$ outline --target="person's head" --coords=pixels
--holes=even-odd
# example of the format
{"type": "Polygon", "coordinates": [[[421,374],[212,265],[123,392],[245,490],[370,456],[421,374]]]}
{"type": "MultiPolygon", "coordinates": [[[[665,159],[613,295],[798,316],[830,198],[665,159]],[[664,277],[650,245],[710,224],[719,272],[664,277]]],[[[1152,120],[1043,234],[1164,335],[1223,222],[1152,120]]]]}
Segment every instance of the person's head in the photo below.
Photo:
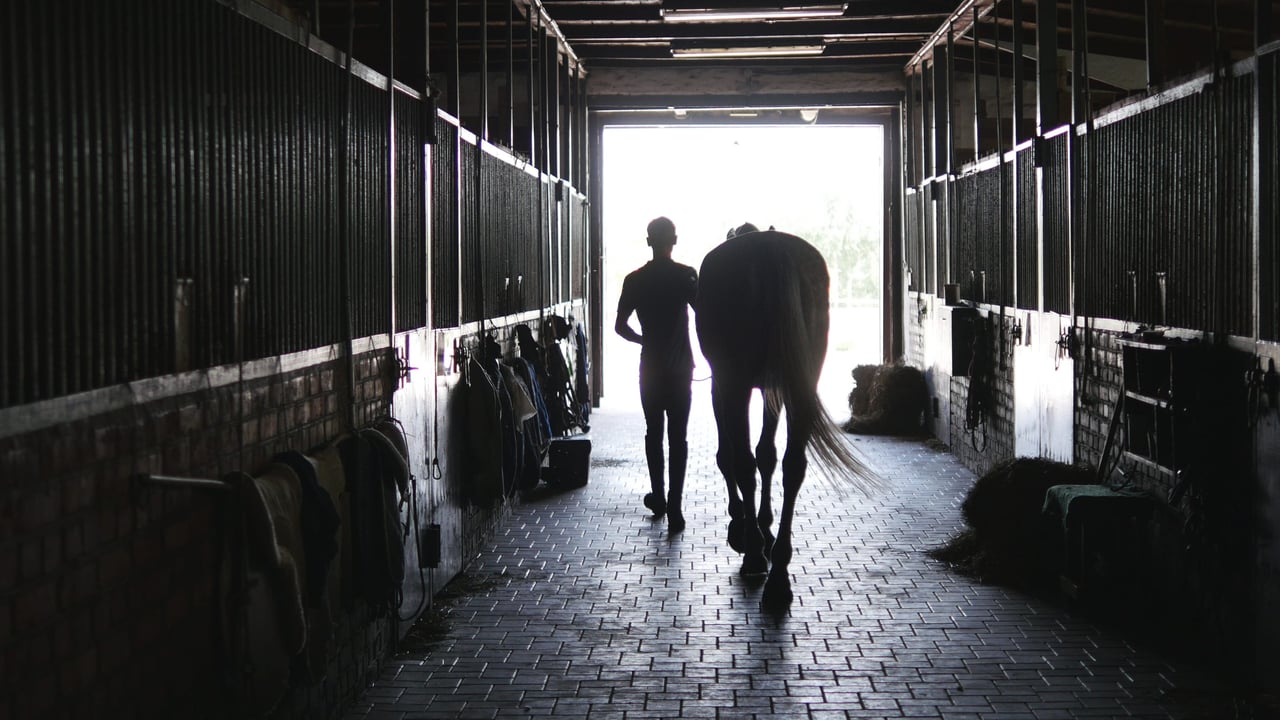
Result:
{"type": "Polygon", "coordinates": [[[666,217],[657,217],[647,225],[647,244],[656,251],[664,251],[669,252],[676,243],[677,239],[674,223],[666,217]]]}

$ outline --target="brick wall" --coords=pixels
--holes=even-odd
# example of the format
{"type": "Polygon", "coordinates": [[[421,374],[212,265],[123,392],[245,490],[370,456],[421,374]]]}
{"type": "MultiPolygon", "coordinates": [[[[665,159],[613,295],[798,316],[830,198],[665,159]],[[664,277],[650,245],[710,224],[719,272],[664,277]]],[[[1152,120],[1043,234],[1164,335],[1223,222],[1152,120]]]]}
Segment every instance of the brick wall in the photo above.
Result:
{"type": "Polygon", "coordinates": [[[980,477],[996,464],[1014,456],[1014,405],[1013,368],[1010,345],[1000,346],[1000,333],[1008,338],[1009,320],[1000,326],[998,315],[993,313],[985,319],[983,336],[989,361],[987,379],[989,400],[985,417],[985,431],[966,432],[966,417],[973,387],[973,377],[950,376],[950,450],[963,464],[980,477]]]}
{"type": "MultiPolygon", "coordinates": [[[[1172,502],[1175,479],[1143,464],[1115,457],[1124,446],[1123,418],[1116,420],[1116,430],[1109,456],[1118,470],[1109,474],[1109,483],[1126,485],[1146,492],[1152,500],[1152,514],[1138,529],[1134,540],[1141,563],[1141,596],[1120,601],[1141,608],[1137,629],[1151,634],[1152,640],[1181,652],[1191,652],[1225,670],[1247,674],[1254,659],[1255,624],[1252,609],[1255,578],[1250,547],[1258,536],[1250,476],[1256,472],[1243,403],[1233,396],[1243,377],[1235,357],[1196,381],[1214,396],[1225,398],[1223,407],[1199,409],[1215,432],[1210,452],[1222,458],[1209,469],[1196,471],[1185,495],[1172,502]]],[[[1103,453],[1116,403],[1124,387],[1123,353],[1118,332],[1092,329],[1082,335],[1076,363],[1076,462],[1096,468],[1103,453]]],[[[1188,451],[1205,438],[1182,435],[1175,440],[1182,451],[1188,451]]]]}
{"type": "MultiPolygon", "coordinates": [[[[12,589],[0,601],[0,677],[5,677],[6,693],[0,701],[0,717],[99,716],[109,707],[112,717],[216,716],[220,697],[215,616],[221,494],[212,490],[142,488],[130,480],[139,473],[215,478],[237,469],[255,472],[277,451],[307,449],[336,436],[343,426],[341,396],[354,397],[357,424],[386,413],[388,354],[377,350],[356,358],[356,384],[352,394],[340,393],[345,373],[339,360],[197,390],[0,438],[0,586],[12,589]]],[[[359,617],[349,628],[353,663],[388,646],[385,630],[366,631],[359,617]]],[[[337,672],[333,694],[351,694],[364,686],[362,672],[337,672]]]]}
{"type": "MultiPolygon", "coordinates": [[[[1116,404],[1123,387],[1122,353],[1117,343],[1118,333],[1092,330],[1085,331],[1077,330],[1077,337],[1081,340],[1075,365],[1076,379],[1075,422],[1076,429],[1074,446],[1076,462],[1087,467],[1096,468],[1102,455],[1116,404]]],[[[1135,467],[1131,472],[1134,483],[1152,490],[1155,486],[1158,478],[1135,467]]]]}

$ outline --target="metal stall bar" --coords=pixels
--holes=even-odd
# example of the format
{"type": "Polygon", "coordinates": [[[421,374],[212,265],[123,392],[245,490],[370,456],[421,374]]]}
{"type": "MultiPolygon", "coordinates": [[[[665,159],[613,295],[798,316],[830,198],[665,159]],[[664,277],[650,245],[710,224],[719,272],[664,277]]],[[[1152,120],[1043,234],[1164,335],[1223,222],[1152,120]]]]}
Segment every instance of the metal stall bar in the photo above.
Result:
{"type": "Polygon", "coordinates": [[[539,308],[548,307],[552,280],[548,271],[550,254],[548,246],[551,240],[548,224],[549,209],[545,189],[547,166],[548,144],[547,140],[548,116],[546,105],[548,96],[546,66],[548,32],[540,16],[537,29],[537,115],[534,121],[535,146],[533,155],[539,178],[539,213],[538,218],[539,234],[539,272],[540,276],[539,289],[539,308]]]}
{"type": "Polygon", "coordinates": [[[1061,123],[1058,101],[1057,77],[1058,27],[1057,5],[1055,0],[1036,0],[1036,13],[1037,135],[1042,137],[1061,123]]]}
{"type": "Polygon", "coordinates": [[[515,130],[514,126],[515,112],[514,77],[515,56],[514,43],[515,1],[511,0],[506,1],[507,13],[505,24],[506,65],[505,70],[507,91],[506,95],[505,120],[505,134],[507,147],[514,150],[515,146],[515,130]]]}
{"type": "Polygon", "coordinates": [[[973,103],[974,112],[973,125],[974,153],[973,159],[976,163],[982,155],[981,135],[981,78],[979,52],[981,42],[979,9],[975,4],[972,10],[972,22],[971,26],[972,40],[972,51],[973,103]]]}
{"type": "Polygon", "coordinates": [[[387,304],[386,327],[390,344],[394,347],[397,328],[397,295],[399,288],[397,229],[397,142],[395,67],[395,0],[382,0],[386,49],[386,78],[385,82],[386,102],[386,146],[385,150],[386,166],[383,185],[385,194],[384,205],[386,215],[388,284],[385,300],[387,304]]]}
{"type": "Polygon", "coordinates": [[[449,21],[450,48],[449,53],[451,59],[450,74],[450,100],[452,115],[459,121],[453,136],[454,141],[450,161],[454,169],[453,178],[453,203],[451,204],[453,241],[459,260],[453,269],[456,275],[455,284],[459,325],[464,321],[465,315],[463,252],[463,189],[464,185],[461,129],[461,69],[460,0],[452,0],[449,21]]]}
{"type": "MultiPolygon", "coordinates": [[[[1280,340],[1277,305],[1277,290],[1280,286],[1275,214],[1277,209],[1276,188],[1276,131],[1275,124],[1278,52],[1259,53],[1253,78],[1253,97],[1251,159],[1254,170],[1251,192],[1254,202],[1252,217],[1253,253],[1256,263],[1251,290],[1253,297],[1253,335],[1255,339],[1280,340]]],[[[1271,8],[1268,2],[1256,2],[1255,7],[1255,47],[1259,49],[1271,39],[1271,8]]]]}
{"type": "Polygon", "coordinates": [[[488,18],[489,0],[479,0],[479,46],[480,50],[479,63],[479,94],[478,98],[479,116],[477,150],[482,145],[482,141],[488,141],[490,137],[489,110],[489,37],[488,18]]]}
{"type": "Polygon", "coordinates": [[[350,224],[351,144],[353,109],[353,53],[355,30],[355,17],[354,0],[348,0],[347,14],[347,44],[344,61],[345,79],[344,85],[342,119],[339,124],[340,136],[338,140],[339,154],[337,191],[338,231],[337,249],[338,253],[340,294],[343,300],[342,309],[343,328],[342,353],[343,375],[347,386],[339,394],[340,416],[346,423],[346,431],[356,428],[354,396],[356,385],[352,342],[354,338],[353,298],[350,261],[351,257],[351,229],[350,224]]]}

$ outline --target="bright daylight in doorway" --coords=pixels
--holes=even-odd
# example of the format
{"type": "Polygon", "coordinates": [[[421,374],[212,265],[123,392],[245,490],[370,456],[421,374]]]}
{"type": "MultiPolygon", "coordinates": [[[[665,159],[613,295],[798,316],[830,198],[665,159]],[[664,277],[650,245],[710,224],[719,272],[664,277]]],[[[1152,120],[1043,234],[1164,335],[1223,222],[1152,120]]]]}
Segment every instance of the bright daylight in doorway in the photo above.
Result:
{"type": "MultiPolygon", "coordinates": [[[[850,371],[858,364],[881,362],[881,299],[883,191],[883,139],[881,126],[612,126],[603,133],[604,351],[604,405],[637,402],[638,347],[617,337],[611,329],[623,277],[652,257],[645,241],[645,227],[652,218],[664,215],[675,221],[679,240],[673,255],[677,261],[698,268],[704,255],[723,240],[729,228],[748,222],[801,236],[824,252],[831,273],[832,329],[820,390],[829,411],[838,419],[847,414],[847,395],[851,387],[850,371]]],[[[705,362],[698,358],[695,379],[710,376],[705,362]]]]}

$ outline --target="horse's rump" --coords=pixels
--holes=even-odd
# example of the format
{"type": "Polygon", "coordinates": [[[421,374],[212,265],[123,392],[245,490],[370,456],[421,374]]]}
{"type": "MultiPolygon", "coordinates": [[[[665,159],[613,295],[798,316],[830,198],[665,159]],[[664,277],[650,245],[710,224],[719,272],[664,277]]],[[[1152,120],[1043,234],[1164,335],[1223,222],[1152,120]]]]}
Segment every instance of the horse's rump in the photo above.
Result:
{"type": "Polygon", "coordinates": [[[717,381],[760,388],[772,407],[786,406],[790,424],[802,423],[813,429],[809,446],[827,476],[837,469],[852,470],[854,483],[867,491],[877,484],[877,479],[851,452],[818,398],[816,388],[827,350],[829,323],[829,275],[825,261],[817,249],[799,237],[775,231],[762,231],[734,237],[707,254],[701,267],[696,305],[696,327],[702,350],[717,381]]]}

